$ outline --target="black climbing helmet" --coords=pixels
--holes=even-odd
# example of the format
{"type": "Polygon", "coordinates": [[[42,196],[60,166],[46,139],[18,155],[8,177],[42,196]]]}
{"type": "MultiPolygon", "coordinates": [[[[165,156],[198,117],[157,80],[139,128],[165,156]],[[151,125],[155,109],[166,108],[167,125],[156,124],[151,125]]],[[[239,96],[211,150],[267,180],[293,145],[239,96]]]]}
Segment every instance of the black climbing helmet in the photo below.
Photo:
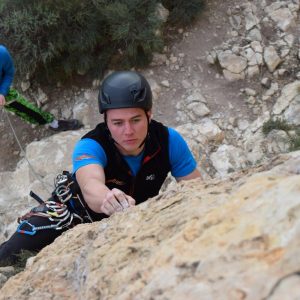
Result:
{"type": "Polygon", "coordinates": [[[118,71],[112,73],[105,79],[100,87],[98,99],[99,106],[99,110],[101,114],[110,109],[123,108],[141,108],[148,112],[152,107],[152,94],[150,86],[146,79],[140,74],[136,72],[132,71],[118,71]]]}

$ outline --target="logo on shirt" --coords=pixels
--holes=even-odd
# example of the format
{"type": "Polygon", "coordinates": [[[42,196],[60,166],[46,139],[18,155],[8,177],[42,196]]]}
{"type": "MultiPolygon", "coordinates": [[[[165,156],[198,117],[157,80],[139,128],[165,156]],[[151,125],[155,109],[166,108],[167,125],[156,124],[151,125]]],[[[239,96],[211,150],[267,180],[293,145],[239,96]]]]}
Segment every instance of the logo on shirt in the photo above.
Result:
{"type": "Polygon", "coordinates": [[[151,174],[151,175],[146,176],[146,181],[151,181],[155,180],[155,174],[151,174]]]}
{"type": "Polygon", "coordinates": [[[108,179],[107,181],[106,179],[106,184],[112,183],[120,186],[123,185],[127,184],[126,183],[122,181],[115,179],[108,179]]]}
{"type": "Polygon", "coordinates": [[[84,154],[78,157],[76,157],[76,161],[79,161],[87,159],[95,159],[95,156],[91,155],[84,154]]]}

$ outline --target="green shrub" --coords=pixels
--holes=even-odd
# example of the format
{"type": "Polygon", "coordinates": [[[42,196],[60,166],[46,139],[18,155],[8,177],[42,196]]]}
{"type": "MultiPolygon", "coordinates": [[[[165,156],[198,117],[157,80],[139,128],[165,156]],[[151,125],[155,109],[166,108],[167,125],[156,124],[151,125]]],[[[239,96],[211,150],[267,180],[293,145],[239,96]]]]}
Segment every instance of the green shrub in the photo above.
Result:
{"type": "Polygon", "coordinates": [[[86,0],[56,0],[48,1],[28,0],[24,1],[16,0],[5,0],[0,15],[1,42],[9,48],[13,54],[18,72],[21,75],[38,73],[38,76],[44,75],[48,77],[69,76],[77,72],[84,73],[89,70],[95,70],[99,73],[107,68],[108,64],[114,59],[117,63],[127,67],[144,65],[150,61],[152,52],[160,49],[163,45],[162,39],[154,33],[161,27],[161,22],[156,17],[155,11],[156,7],[156,1],[145,1],[131,0],[121,1],[99,0],[90,1],[86,0]]]}
{"type": "MultiPolygon", "coordinates": [[[[6,45],[13,54],[18,77],[28,76],[32,79],[49,79],[53,78],[57,81],[65,78],[69,78],[75,73],[84,74],[92,71],[100,76],[107,68],[128,68],[145,66],[151,61],[153,52],[160,51],[164,45],[163,34],[159,34],[163,29],[162,21],[157,16],[156,9],[160,1],[156,0],[56,0],[2,0],[0,7],[0,43],[6,45]]],[[[166,0],[165,5],[170,11],[170,17],[171,23],[187,24],[197,16],[204,0],[180,1],[172,1],[166,0]]]]}
{"type": "Polygon", "coordinates": [[[298,129],[297,129],[294,136],[293,134],[290,138],[290,150],[293,151],[300,150],[300,130],[298,129]]]}
{"type": "Polygon", "coordinates": [[[69,1],[47,1],[27,0],[22,2],[15,0],[9,0],[7,6],[11,9],[3,9],[3,14],[1,11],[1,22],[0,26],[2,35],[1,42],[7,45],[14,55],[15,62],[17,69],[22,76],[28,73],[32,74],[37,71],[40,74],[53,76],[54,73],[57,77],[61,72],[68,76],[79,70],[87,70],[95,63],[97,63],[97,55],[95,55],[95,50],[96,46],[103,47],[104,36],[101,28],[105,22],[96,13],[93,4],[89,1],[81,1],[77,0],[69,1]]]}
{"type": "Polygon", "coordinates": [[[292,129],[291,125],[288,124],[286,120],[278,118],[274,119],[271,119],[264,123],[263,126],[262,131],[264,134],[265,135],[269,134],[272,130],[281,130],[288,131],[292,129]]]}
{"type": "Polygon", "coordinates": [[[151,61],[153,52],[162,50],[163,46],[163,39],[155,33],[161,28],[162,21],[157,18],[156,11],[157,1],[141,0],[128,0],[123,2],[115,1],[109,1],[109,2],[102,11],[103,15],[105,18],[107,26],[107,37],[110,43],[117,51],[114,51],[115,65],[123,65],[128,67],[135,66],[145,66],[151,61]]]}
{"type": "Polygon", "coordinates": [[[274,119],[271,119],[264,123],[263,126],[262,131],[264,135],[268,135],[272,130],[282,130],[284,131],[288,134],[289,138],[289,145],[290,143],[289,150],[291,151],[295,151],[300,149],[300,131],[299,126],[293,125],[288,124],[286,120],[278,118],[274,119]],[[291,130],[294,130],[294,133],[290,133],[291,130]]]}
{"type": "Polygon", "coordinates": [[[199,14],[203,9],[205,4],[205,0],[192,0],[188,1],[182,0],[163,0],[162,3],[170,12],[169,19],[168,21],[173,25],[181,25],[185,26],[191,23],[196,19],[199,14]]]}
{"type": "Polygon", "coordinates": [[[19,272],[23,271],[26,265],[27,261],[27,259],[31,257],[36,255],[37,253],[36,251],[22,250],[21,251],[19,254],[16,254],[16,258],[13,262],[11,259],[3,260],[1,260],[0,265],[0,267],[12,266],[14,267],[14,271],[12,275],[14,275],[19,272]]]}

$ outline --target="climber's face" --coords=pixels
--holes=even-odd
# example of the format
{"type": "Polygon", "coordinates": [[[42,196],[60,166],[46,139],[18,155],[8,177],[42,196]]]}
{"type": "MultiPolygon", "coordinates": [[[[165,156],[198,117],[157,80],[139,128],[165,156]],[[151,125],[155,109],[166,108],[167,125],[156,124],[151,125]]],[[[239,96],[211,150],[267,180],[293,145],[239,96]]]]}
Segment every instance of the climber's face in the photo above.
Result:
{"type": "Polygon", "coordinates": [[[144,148],[139,146],[142,144],[146,137],[148,130],[148,120],[146,115],[147,113],[149,120],[151,117],[151,111],[146,112],[140,108],[121,108],[119,109],[111,109],[106,112],[106,119],[107,125],[112,137],[116,143],[116,146],[123,155],[138,155],[144,148]]]}

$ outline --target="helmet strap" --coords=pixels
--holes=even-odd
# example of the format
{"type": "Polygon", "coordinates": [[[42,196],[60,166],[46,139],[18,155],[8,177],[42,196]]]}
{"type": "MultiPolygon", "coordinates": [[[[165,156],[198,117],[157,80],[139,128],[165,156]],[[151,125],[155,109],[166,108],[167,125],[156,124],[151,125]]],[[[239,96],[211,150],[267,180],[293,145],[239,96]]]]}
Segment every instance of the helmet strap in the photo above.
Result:
{"type": "Polygon", "coordinates": [[[107,115],[105,110],[104,113],[104,120],[105,126],[109,136],[109,139],[111,139],[113,143],[118,144],[112,137],[109,129],[107,123],[107,115]]]}
{"type": "Polygon", "coordinates": [[[142,142],[138,148],[140,148],[144,145],[146,141],[149,136],[149,129],[150,121],[151,121],[148,114],[147,113],[146,109],[145,112],[147,120],[147,133],[145,138],[142,142]]]}

